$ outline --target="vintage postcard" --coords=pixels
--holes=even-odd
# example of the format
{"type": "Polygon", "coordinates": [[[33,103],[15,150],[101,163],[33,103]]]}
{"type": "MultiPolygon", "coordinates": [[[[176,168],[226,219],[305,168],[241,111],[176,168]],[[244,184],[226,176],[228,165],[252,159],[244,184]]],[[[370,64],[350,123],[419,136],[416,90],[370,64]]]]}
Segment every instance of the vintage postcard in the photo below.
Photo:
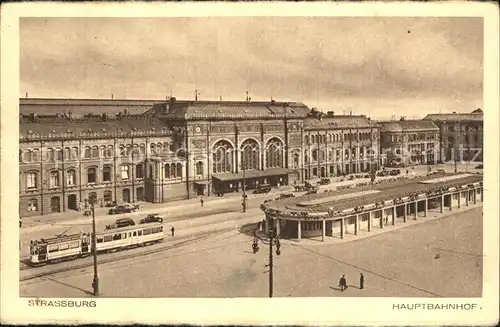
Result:
{"type": "Polygon", "coordinates": [[[498,88],[498,7],[492,3],[173,3],[15,4],[2,6],[1,173],[1,317],[3,323],[209,324],[382,325],[495,325],[498,321],[498,216],[498,88]]]}

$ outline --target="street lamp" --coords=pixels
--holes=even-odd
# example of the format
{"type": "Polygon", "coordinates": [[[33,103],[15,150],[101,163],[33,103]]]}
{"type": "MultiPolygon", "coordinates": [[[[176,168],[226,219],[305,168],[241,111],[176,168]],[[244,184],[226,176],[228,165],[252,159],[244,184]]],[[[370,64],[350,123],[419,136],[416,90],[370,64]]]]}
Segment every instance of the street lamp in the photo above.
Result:
{"type": "MultiPolygon", "coordinates": [[[[269,297],[272,298],[273,296],[273,246],[276,246],[276,255],[280,256],[281,252],[281,245],[279,240],[279,236],[274,228],[273,224],[269,224],[270,228],[266,238],[263,238],[257,235],[257,228],[254,232],[254,238],[252,246],[253,254],[256,254],[259,250],[259,244],[258,246],[259,239],[263,244],[269,245],[268,265],[265,266],[269,268],[269,297]]],[[[268,222],[272,222],[272,219],[268,218],[268,222]]]]}
{"type": "Polygon", "coordinates": [[[92,246],[94,266],[94,275],[92,285],[93,291],[93,295],[95,296],[99,296],[99,281],[97,269],[97,258],[96,237],[95,212],[95,203],[96,199],[94,197],[90,198],[90,199],[92,215],[92,227],[93,231],[92,236],[92,246]]]}
{"type": "Polygon", "coordinates": [[[242,204],[242,210],[244,214],[246,211],[247,198],[246,191],[246,181],[245,170],[246,172],[245,166],[247,165],[242,164],[243,176],[243,187],[242,204]]]}

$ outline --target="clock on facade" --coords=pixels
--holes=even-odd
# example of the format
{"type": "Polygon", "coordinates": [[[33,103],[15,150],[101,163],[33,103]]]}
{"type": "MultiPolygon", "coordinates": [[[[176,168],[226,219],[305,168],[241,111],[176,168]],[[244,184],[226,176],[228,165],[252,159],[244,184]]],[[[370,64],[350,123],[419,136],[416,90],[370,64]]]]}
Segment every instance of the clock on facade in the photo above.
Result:
{"type": "Polygon", "coordinates": [[[198,133],[202,132],[201,131],[201,130],[200,126],[196,126],[195,128],[195,132],[198,133]]]}

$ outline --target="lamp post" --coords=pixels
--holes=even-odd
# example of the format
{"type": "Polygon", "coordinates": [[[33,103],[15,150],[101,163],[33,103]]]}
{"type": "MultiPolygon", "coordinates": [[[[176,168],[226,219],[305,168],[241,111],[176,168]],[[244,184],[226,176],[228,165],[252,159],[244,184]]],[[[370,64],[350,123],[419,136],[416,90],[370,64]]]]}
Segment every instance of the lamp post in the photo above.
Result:
{"type": "Polygon", "coordinates": [[[242,204],[242,210],[244,214],[246,212],[246,208],[247,200],[246,202],[247,197],[246,192],[246,179],[245,170],[246,172],[245,166],[246,165],[242,164],[243,176],[243,187],[242,204]]]}
{"type": "Polygon", "coordinates": [[[264,244],[269,245],[269,252],[268,259],[269,261],[267,267],[269,267],[269,297],[272,298],[273,296],[273,269],[274,265],[273,258],[273,246],[276,246],[276,255],[280,256],[281,252],[281,245],[279,240],[279,236],[276,232],[272,223],[274,221],[268,217],[269,227],[269,231],[266,238],[263,238],[257,235],[257,230],[254,231],[254,238],[252,248],[254,254],[258,252],[259,250],[258,242],[260,241],[264,244]]]}
{"type": "Polygon", "coordinates": [[[94,275],[92,284],[93,290],[93,295],[95,296],[99,296],[99,281],[97,269],[97,259],[96,238],[95,213],[95,203],[96,199],[95,198],[91,198],[90,200],[91,204],[92,218],[92,227],[93,231],[92,236],[92,246],[94,266],[94,275]]]}

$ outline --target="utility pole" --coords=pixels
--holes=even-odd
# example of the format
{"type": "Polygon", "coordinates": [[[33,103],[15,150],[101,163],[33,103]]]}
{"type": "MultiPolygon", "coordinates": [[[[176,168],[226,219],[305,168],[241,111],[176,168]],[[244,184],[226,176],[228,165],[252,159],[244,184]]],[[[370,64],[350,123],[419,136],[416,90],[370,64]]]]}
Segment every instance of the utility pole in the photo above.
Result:
{"type": "Polygon", "coordinates": [[[270,241],[269,242],[269,298],[273,298],[273,246],[274,226],[271,225],[271,228],[269,232],[270,241]]]}
{"type": "Polygon", "coordinates": [[[246,165],[242,164],[243,176],[243,183],[242,188],[243,186],[242,204],[242,210],[244,214],[246,211],[246,191],[246,183],[245,166],[246,165]]]}
{"type": "Polygon", "coordinates": [[[96,237],[95,215],[95,199],[93,198],[91,199],[92,221],[92,227],[93,231],[92,236],[92,247],[94,262],[94,275],[92,284],[93,290],[93,295],[95,296],[99,296],[99,283],[97,267],[97,258],[96,237]]]}

